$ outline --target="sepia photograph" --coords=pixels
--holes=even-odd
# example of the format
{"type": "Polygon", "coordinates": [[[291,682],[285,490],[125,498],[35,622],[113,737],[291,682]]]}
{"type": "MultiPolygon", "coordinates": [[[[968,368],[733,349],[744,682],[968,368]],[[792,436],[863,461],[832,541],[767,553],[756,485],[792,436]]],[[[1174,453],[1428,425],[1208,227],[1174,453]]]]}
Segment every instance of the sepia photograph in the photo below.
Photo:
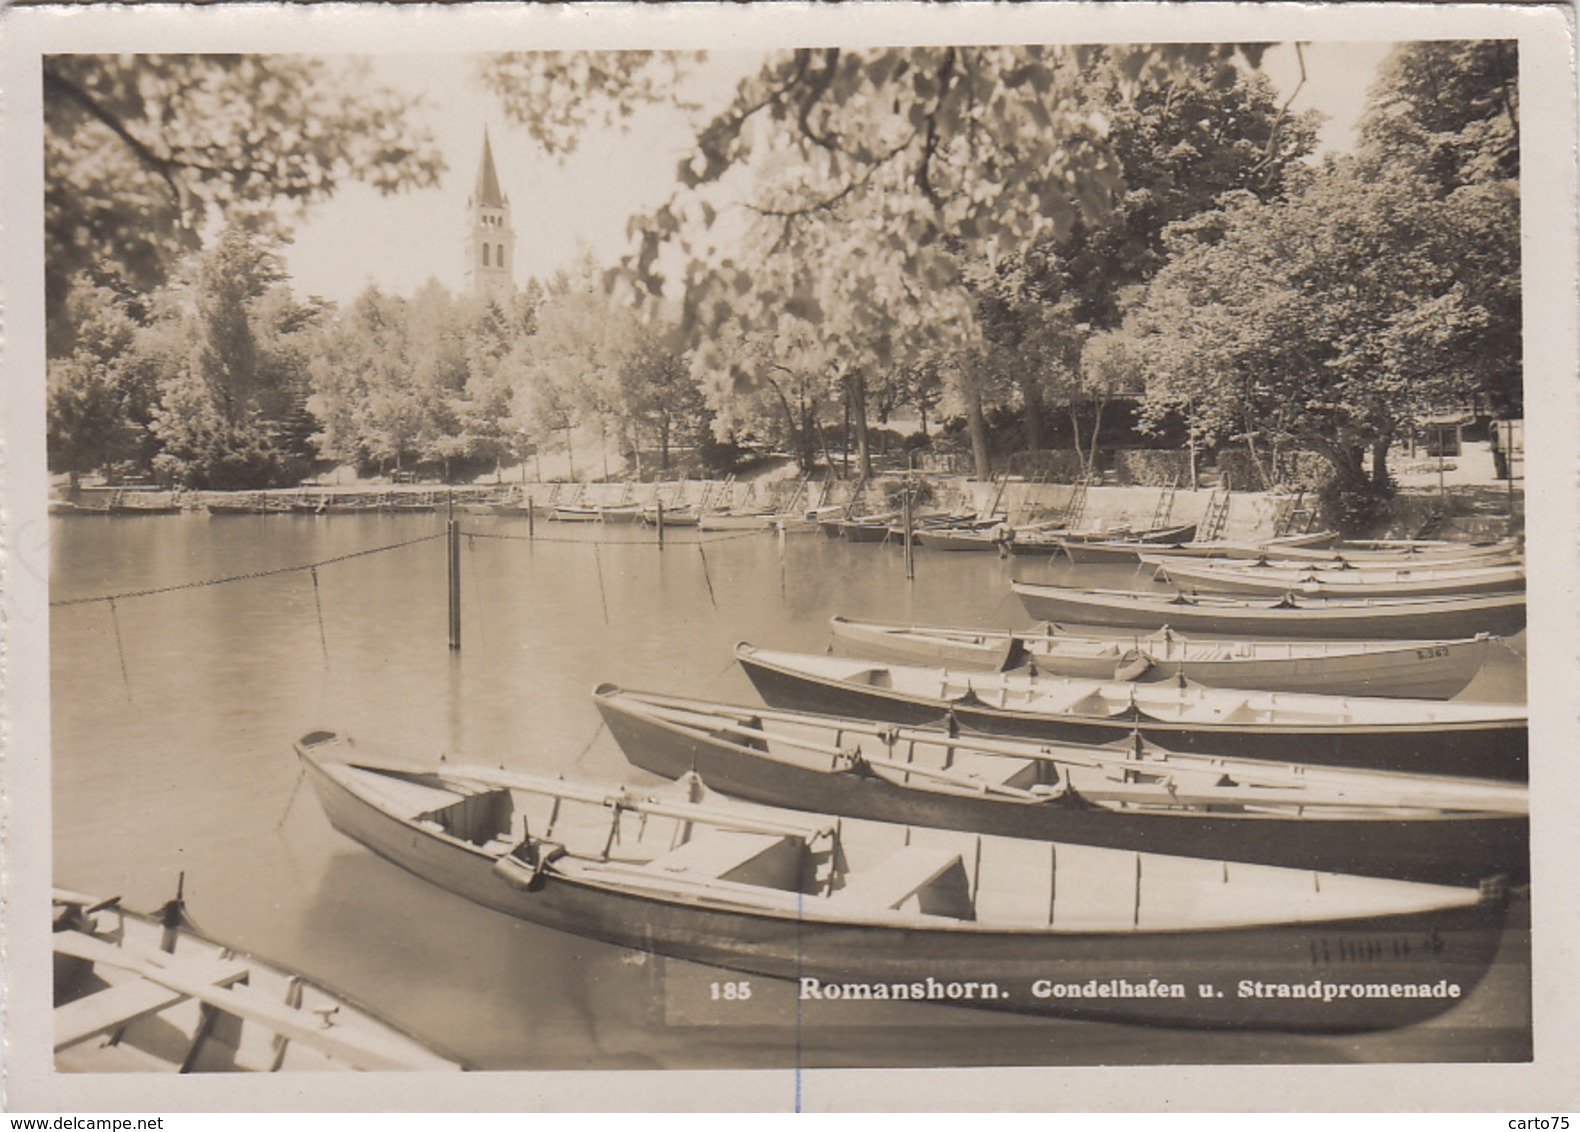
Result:
{"type": "Polygon", "coordinates": [[[91,26],[51,8],[7,12],[5,476],[5,1088],[10,1111],[514,1108],[607,1108],[1277,1108],[1498,1108],[1577,1096],[1550,1061],[1575,1032],[1575,787],[1576,381],[1573,13],[1543,6],[682,6],[109,10],[91,26]],[[970,1070],[971,1098],[888,1071],[970,1070]]]}

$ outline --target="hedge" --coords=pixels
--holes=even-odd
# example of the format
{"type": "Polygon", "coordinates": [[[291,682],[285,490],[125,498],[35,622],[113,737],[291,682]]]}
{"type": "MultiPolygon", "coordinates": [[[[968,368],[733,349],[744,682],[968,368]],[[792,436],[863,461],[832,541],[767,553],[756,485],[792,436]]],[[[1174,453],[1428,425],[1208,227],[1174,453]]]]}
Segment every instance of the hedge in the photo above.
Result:
{"type": "MultiPolygon", "coordinates": [[[[1333,478],[1332,465],[1317,453],[1297,451],[1280,453],[1276,473],[1272,474],[1273,486],[1311,491],[1321,491],[1333,478]]],[[[1218,450],[1216,457],[1216,465],[1221,475],[1227,475],[1233,489],[1243,491],[1261,491],[1266,485],[1249,452],[1242,449],[1218,450]]],[[[1265,461],[1261,468],[1267,470],[1265,461]]]]}
{"type": "Polygon", "coordinates": [[[1120,486],[1166,486],[1172,482],[1184,487],[1190,487],[1191,460],[1189,452],[1160,449],[1127,449],[1116,452],[1114,464],[1120,486]]]}

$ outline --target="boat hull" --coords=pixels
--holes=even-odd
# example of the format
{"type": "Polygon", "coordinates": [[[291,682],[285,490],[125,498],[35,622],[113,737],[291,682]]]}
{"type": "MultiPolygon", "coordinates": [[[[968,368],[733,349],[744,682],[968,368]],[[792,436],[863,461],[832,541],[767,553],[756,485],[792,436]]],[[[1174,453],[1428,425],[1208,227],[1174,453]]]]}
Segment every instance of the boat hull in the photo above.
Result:
{"type": "Polygon", "coordinates": [[[1155,631],[1167,627],[1183,632],[1232,637],[1257,636],[1347,639],[1442,639],[1474,636],[1483,633],[1510,637],[1525,627],[1526,611],[1524,594],[1497,594],[1458,598],[1425,598],[1350,603],[1303,599],[1291,605],[1266,602],[1193,602],[1156,594],[1112,594],[1015,580],[1011,586],[1032,618],[1051,622],[1107,626],[1155,631]]]}
{"type": "Polygon", "coordinates": [[[1347,580],[1342,571],[1316,571],[1306,576],[1300,573],[1253,566],[1241,569],[1173,563],[1160,567],[1161,576],[1182,590],[1277,598],[1290,591],[1305,596],[1339,598],[1437,596],[1523,591],[1525,578],[1522,566],[1464,570],[1453,569],[1441,577],[1432,577],[1430,568],[1417,567],[1402,569],[1395,580],[1381,581],[1347,580]],[[1424,576],[1413,578],[1404,575],[1418,571],[1424,576]]]}
{"type": "Polygon", "coordinates": [[[1134,709],[1102,717],[1053,714],[995,708],[972,697],[954,700],[932,699],[883,688],[844,681],[771,663],[740,647],[736,657],[765,703],[777,708],[924,726],[948,726],[989,735],[1097,744],[1139,736],[1168,750],[1231,757],[1516,781],[1527,780],[1528,730],[1524,724],[1501,720],[1444,724],[1239,724],[1161,720],[1134,709]]]}
{"type": "Polygon", "coordinates": [[[1371,1031],[1413,1024],[1449,1010],[1480,982],[1496,951],[1508,907],[1497,899],[1390,915],[1190,931],[1081,932],[1052,925],[1019,930],[991,929],[955,920],[937,927],[830,921],[790,911],[742,910],[636,894],[545,871],[533,888],[510,883],[490,855],[378,810],[305,756],[308,776],[335,828],[409,872],[482,905],[535,924],[645,952],[795,982],[803,1001],[833,998],[934,1001],[1028,1014],[1166,1027],[1327,1032],[1371,1031]],[[1418,991],[1413,997],[1389,992],[1405,986],[1418,991]]]}
{"type": "Polygon", "coordinates": [[[1099,651],[1060,647],[1072,639],[1096,645],[1103,641],[1074,634],[959,630],[905,632],[905,627],[855,622],[836,617],[830,624],[842,654],[907,664],[1002,671],[1030,663],[1045,674],[1097,680],[1134,679],[1145,683],[1182,678],[1211,687],[1352,696],[1448,699],[1462,692],[1483,667],[1491,637],[1438,641],[1368,642],[1297,642],[1252,646],[1253,655],[1206,656],[1189,642],[1137,635],[1113,637],[1111,648],[1099,651]]]}
{"type": "Polygon", "coordinates": [[[64,1073],[169,1073],[458,1070],[463,1066],[394,1027],[345,996],[298,973],[199,934],[182,913],[179,899],[152,916],[123,910],[115,900],[96,901],[78,894],[56,893],[52,939],[55,1069],[64,1073]]]}
{"type": "Polygon", "coordinates": [[[874,775],[824,770],[766,756],[721,738],[698,736],[628,710],[617,699],[602,693],[594,698],[610,732],[634,766],[671,779],[695,772],[709,788],[744,800],[820,813],[1015,837],[1456,885],[1473,885],[1499,873],[1523,884],[1529,869],[1528,819],[1523,816],[1463,814],[1418,819],[1289,817],[1270,814],[1122,811],[1056,800],[1030,804],[987,794],[974,795],[917,790],[874,775]]]}
{"type": "Polygon", "coordinates": [[[1062,540],[1058,543],[1058,548],[1073,563],[1082,565],[1089,564],[1109,565],[1140,564],[1140,554],[1156,550],[1155,545],[1141,542],[1081,542],[1062,540]]]}
{"type": "Polygon", "coordinates": [[[877,522],[843,521],[837,525],[838,537],[853,543],[880,543],[889,539],[888,519],[877,522]]]}
{"type": "Polygon", "coordinates": [[[961,531],[942,529],[920,529],[913,531],[913,537],[919,546],[932,550],[952,552],[999,552],[1007,541],[979,531],[961,531]]]}

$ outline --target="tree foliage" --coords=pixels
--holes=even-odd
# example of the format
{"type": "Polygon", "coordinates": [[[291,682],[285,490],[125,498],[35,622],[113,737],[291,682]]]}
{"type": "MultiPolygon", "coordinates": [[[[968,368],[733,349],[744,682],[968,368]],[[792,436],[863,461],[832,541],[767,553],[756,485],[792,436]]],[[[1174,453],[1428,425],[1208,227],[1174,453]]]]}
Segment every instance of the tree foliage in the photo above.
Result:
{"type": "Polygon", "coordinates": [[[1508,225],[1512,201],[1493,197],[1438,199],[1420,179],[1404,172],[1378,178],[1353,161],[1333,160],[1286,200],[1263,202],[1243,193],[1174,232],[1172,261],[1157,274],[1130,327],[1147,351],[1149,412],[1155,417],[1173,408],[1207,440],[1250,439],[1311,449],[1328,458],[1341,484],[1358,490],[1367,483],[1362,458],[1367,448],[1374,452],[1373,482],[1386,485],[1385,449],[1422,416],[1462,405],[1483,383],[1477,363],[1489,316],[1461,280],[1467,252],[1508,225]]]}
{"type": "Polygon", "coordinates": [[[45,178],[46,278],[51,354],[69,353],[72,335],[65,302],[74,277],[106,265],[140,292],[163,284],[176,260],[200,247],[200,235],[212,215],[310,205],[328,198],[348,179],[364,179],[383,192],[436,184],[444,165],[429,135],[411,123],[417,101],[371,84],[365,64],[337,67],[307,56],[227,55],[122,55],[50,55],[43,60],[45,178]]]}
{"type": "Polygon", "coordinates": [[[312,339],[324,308],[315,303],[299,304],[291,294],[274,240],[233,223],[223,230],[211,249],[178,263],[170,284],[151,295],[151,319],[130,350],[151,373],[159,391],[151,428],[160,449],[151,464],[162,480],[196,488],[238,488],[290,484],[299,480],[312,461],[298,420],[307,394],[306,379],[312,339]]]}
{"type": "Polygon", "coordinates": [[[1395,165],[1405,165],[1434,183],[1443,196],[1467,185],[1512,181],[1519,177],[1519,104],[1517,43],[1509,40],[1415,42],[1396,48],[1384,62],[1361,125],[1362,144],[1376,156],[1395,165]]]}
{"type": "Polygon", "coordinates": [[[46,384],[46,456],[50,470],[69,473],[74,482],[81,474],[118,463],[146,461],[150,453],[152,406],[156,393],[144,367],[138,365],[134,350],[143,310],[107,287],[82,288],[73,298],[72,318],[78,329],[71,355],[48,360],[46,384]]]}

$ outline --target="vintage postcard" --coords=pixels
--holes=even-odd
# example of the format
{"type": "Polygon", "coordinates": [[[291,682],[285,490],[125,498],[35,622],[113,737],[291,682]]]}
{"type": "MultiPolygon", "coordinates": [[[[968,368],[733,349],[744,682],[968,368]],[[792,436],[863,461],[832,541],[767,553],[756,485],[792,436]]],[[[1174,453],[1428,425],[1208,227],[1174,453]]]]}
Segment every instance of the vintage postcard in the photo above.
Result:
{"type": "Polygon", "coordinates": [[[1054,5],[282,6],[13,9],[4,16],[4,1096],[13,1113],[561,1109],[1574,1110],[1575,986],[1577,464],[1574,14],[1543,5],[1054,5]]]}

